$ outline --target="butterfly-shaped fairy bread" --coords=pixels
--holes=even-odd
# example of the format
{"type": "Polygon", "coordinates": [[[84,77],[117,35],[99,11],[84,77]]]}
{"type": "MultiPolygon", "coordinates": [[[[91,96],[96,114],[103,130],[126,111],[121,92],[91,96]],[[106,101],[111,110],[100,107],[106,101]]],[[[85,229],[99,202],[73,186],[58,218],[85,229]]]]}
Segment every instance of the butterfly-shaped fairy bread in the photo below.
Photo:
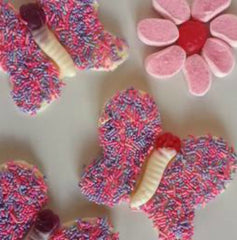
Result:
{"type": "Polygon", "coordinates": [[[99,137],[101,146],[103,150],[103,154],[92,162],[85,170],[79,184],[83,193],[89,200],[99,204],[113,206],[124,201],[129,203],[132,209],[138,209],[144,212],[154,223],[155,228],[159,230],[159,240],[191,240],[194,233],[194,223],[195,209],[200,206],[204,206],[225,190],[226,186],[230,181],[237,165],[237,155],[227,142],[221,138],[213,137],[209,135],[198,137],[191,136],[181,140],[170,133],[162,133],[160,113],[154,100],[146,93],[131,88],[116,94],[106,103],[99,121],[99,137]]]}
{"type": "Polygon", "coordinates": [[[113,70],[126,59],[128,46],[124,40],[113,35],[106,31],[99,20],[98,13],[98,4],[96,0],[39,0],[36,2],[21,6],[19,11],[5,0],[0,0],[0,65],[3,71],[9,74],[11,86],[11,95],[17,106],[24,112],[31,114],[35,114],[44,108],[48,104],[59,97],[62,90],[64,77],[71,77],[76,75],[76,68],[80,70],[101,70],[106,71],[113,70]]]}
{"type": "Polygon", "coordinates": [[[98,239],[109,240],[118,240],[118,234],[113,232],[112,226],[110,224],[106,219],[100,218],[81,219],[65,224],[60,225],[60,218],[49,209],[42,210],[48,202],[48,188],[45,181],[45,178],[37,168],[23,161],[10,161],[0,165],[0,239],[3,240],[81,240],[94,240],[98,239]]]}

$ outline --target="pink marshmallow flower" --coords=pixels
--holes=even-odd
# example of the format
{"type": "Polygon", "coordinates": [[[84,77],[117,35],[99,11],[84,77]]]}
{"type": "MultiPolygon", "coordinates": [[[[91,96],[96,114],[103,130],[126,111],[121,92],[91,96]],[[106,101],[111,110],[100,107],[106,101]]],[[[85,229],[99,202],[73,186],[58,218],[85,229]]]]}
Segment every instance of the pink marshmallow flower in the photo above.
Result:
{"type": "Polygon", "coordinates": [[[174,76],[182,69],[188,84],[189,90],[192,95],[201,96],[205,95],[211,87],[213,74],[217,77],[224,77],[231,73],[235,65],[235,59],[232,47],[237,47],[237,16],[230,14],[219,14],[230,6],[232,0],[193,0],[191,9],[186,0],[153,0],[153,7],[166,19],[156,18],[150,18],[140,21],[138,25],[138,35],[141,41],[150,46],[163,47],[168,46],[168,47],[147,57],[145,64],[146,71],[151,75],[157,78],[164,79],[174,76]]]}

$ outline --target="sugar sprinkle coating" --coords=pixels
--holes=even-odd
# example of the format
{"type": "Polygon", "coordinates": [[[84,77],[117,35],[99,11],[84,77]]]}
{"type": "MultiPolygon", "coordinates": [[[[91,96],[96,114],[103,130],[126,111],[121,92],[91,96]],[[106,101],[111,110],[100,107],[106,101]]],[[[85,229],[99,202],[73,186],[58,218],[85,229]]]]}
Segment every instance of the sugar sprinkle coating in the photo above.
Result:
{"type": "Polygon", "coordinates": [[[0,0],[1,9],[0,14],[0,64],[3,70],[10,75],[10,81],[12,89],[11,95],[16,104],[24,113],[35,114],[52,101],[59,97],[63,83],[58,79],[59,73],[54,65],[38,47],[34,41],[31,34],[23,22],[16,13],[11,5],[2,0],[0,0]]]}
{"type": "Polygon", "coordinates": [[[36,167],[27,164],[23,162],[17,162],[11,161],[1,166],[0,171],[0,240],[17,240],[22,239],[27,233],[30,229],[36,218],[37,214],[47,202],[47,186],[45,183],[44,178],[36,167]]]}
{"type": "Polygon", "coordinates": [[[39,0],[47,16],[47,23],[56,35],[61,43],[67,50],[73,59],[76,66],[81,70],[87,69],[100,70],[113,70],[127,58],[127,53],[128,47],[126,43],[123,39],[114,36],[105,30],[99,19],[98,12],[98,5],[97,1],[93,0],[39,0]]]}
{"type": "Polygon", "coordinates": [[[151,150],[156,138],[161,131],[161,123],[159,111],[153,99],[147,94],[133,89],[129,89],[118,93],[108,101],[99,120],[99,130],[100,142],[104,152],[102,156],[97,159],[85,170],[80,183],[81,190],[90,200],[100,204],[104,204],[112,206],[123,200],[127,200],[128,196],[134,189],[143,164],[145,159],[151,150]]]}
{"type": "Polygon", "coordinates": [[[54,233],[50,238],[50,240],[94,240],[98,239],[105,240],[118,240],[119,238],[118,233],[113,233],[112,231],[112,227],[109,222],[105,219],[99,218],[97,218],[92,221],[87,221],[79,219],[72,224],[73,225],[63,227],[54,233]]]}
{"type": "Polygon", "coordinates": [[[176,159],[169,165],[165,171],[161,182],[153,199],[141,208],[154,222],[155,227],[159,229],[161,240],[178,240],[176,239],[188,240],[192,239],[194,231],[194,223],[195,209],[199,207],[203,207],[210,201],[225,190],[227,185],[232,179],[233,174],[236,170],[237,166],[237,156],[233,149],[228,146],[227,142],[220,138],[214,138],[210,136],[203,136],[198,138],[192,137],[183,140],[183,146],[180,154],[177,154],[176,159]]]}

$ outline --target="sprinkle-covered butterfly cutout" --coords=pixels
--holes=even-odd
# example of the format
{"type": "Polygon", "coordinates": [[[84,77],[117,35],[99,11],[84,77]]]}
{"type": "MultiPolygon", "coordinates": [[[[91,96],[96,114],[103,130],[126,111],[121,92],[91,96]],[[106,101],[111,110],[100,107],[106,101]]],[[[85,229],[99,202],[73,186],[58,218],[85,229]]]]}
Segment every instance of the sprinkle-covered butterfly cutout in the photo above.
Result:
{"type": "Polygon", "coordinates": [[[159,230],[159,239],[166,240],[191,240],[194,233],[194,212],[197,207],[204,206],[222,192],[230,181],[237,165],[237,156],[233,148],[229,146],[227,142],[221,138],[208,136],[195,137],[191,136],[185,139],[181,140],[170,133],[162,133],[160,114],[155,101],[146,93],[133,89],[129,89],[118,93],[107,102],[99,120],[99,133],[100,143],[103,150],[103,155],[94,160],[85,170],[79,184],[83,193],[89,200],[99,204],[113,206],[124,201],[128,202],[132,208],[140,209],[154,222],[154,226],[159,230]]]}
{"type": "Polygon", "coordinates": [[[92,218],[87,220],[77,219],[76,221],[61,225],[59,217],[50,210],[46,209],[42,210],[48,202],[48,188],[46,184],[45,179],[41,172],[35,167],[23,161],[10,161],[0,165],[0,239],[3,240],[56,240],[93,240],[97,239],[112,240],[118,240],[118,234],[113,232],[113,229],[109,222],[105,219],[99,218],[92,218]]]}
{"type": "Polygon", "coordinates": [[[13,6],[3,0],[0,0],[0,65],[4,72],[9,74],[11,86],[11,95],[17,106],[24,112],[31,114],[35,114],[41,110],[48,104],[59,97],[64,84],[60,79],[65,76],[75,75],[73,71],[68,74],[64,74],[71,66],[70,61],[80,70],[112,70],[125,60],[127,56],[127,43],[122,39],[114,36],[105,30],[98,16],[98,4],[96,0],[40,0],[35,4],[31,4],[27,6],[22,6],[21,10],[21,14],[13,8],[13,6]],[[49,39],[54,39],[51,45],[49,39]]]}

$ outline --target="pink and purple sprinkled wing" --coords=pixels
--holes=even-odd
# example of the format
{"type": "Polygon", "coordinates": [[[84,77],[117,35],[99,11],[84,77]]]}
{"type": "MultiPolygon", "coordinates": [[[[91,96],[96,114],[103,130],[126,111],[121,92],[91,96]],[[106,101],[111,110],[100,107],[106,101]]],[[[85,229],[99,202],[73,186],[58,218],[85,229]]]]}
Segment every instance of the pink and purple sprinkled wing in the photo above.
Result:
{"type": "Polygon", "coordinates": [[[125,60],[127,56],[127,43],[122,39],[114,36],[105,30],[102,24],[99,20],[98,13],[98,4],[96,0],[39,0],[47,16],[47,23],[54,32],[63,46],[65,47],[73,59],[76,66],[81,70],[87,69],[100,70],[112,70],[125,60]]]}
{"type": "Polygon", "coordinates": [[[11,95],[16,104],[22,111],[30,114],[34,114],[59,96],[61,91],[62,83],[58,78],[59,74],[58,71],[53,64],[38,47],[34,41],[31,34],[11,5],[2,0],[0,0],[0,64],[2,69],[10,75],[10,81],[12,89],[11,95]]]}
{"type": "Polygon", "coordinates": [[[143,206],[142,209],[154,222],[155,227],[159,228],[161,240],[178,240],[176,239],[189,240],[193,238],[194,228],[193,222],[196,208],[200,206],[204,206],[225,190],[226,186],[230,181],[237,165],[237,156],[232,148],[221,138],[215,138],[207,136],[197,138],[191,137],[183,141],[183,145],[180,153],[176,157],[174,161],[169,165],[165,171],[161,182],[153,199],[143,206]]]}
{"type": "Polygon", "coordinates": [[[50,238],[50,240],[94,240],[98,239],[105,240],[118,240],[119,238],[118,234],[112,232],[112,227],[108,221],[105,219],[99,218],[97,219],[91,219],[94,221],[86,221],[78,219],[72,226],[63,227],[61,228],[53,234],[50,238]]]}
{"type": "Polygon", "coordinates": [[[132,89],[128,89],[117,94],[111,99],[107,103],[99,120],[99,130],[100,142],[103,149],[103,155],[97,159],[90,165],[86,169],[81,179],[80,186],[83,193],[92,201],[101,204],[112,206],[122,201],[128,200],[129,195],[134,189],[145,159],[150,152],[154,143],[155,139],[161,132],[161,122],[159,112],[155,102],[148,94],[132,89]]]}
{"type": "Polygon", "coordinates": [[[43,176],[40,173],[35,167],[30,167],[21,162],[7,162],[0,170],[0,240],[20,240],[25,236],[32,226],[35,220],[38,213],[41,209],[47,202],[47,185],[45,184],[43,176]]]}

